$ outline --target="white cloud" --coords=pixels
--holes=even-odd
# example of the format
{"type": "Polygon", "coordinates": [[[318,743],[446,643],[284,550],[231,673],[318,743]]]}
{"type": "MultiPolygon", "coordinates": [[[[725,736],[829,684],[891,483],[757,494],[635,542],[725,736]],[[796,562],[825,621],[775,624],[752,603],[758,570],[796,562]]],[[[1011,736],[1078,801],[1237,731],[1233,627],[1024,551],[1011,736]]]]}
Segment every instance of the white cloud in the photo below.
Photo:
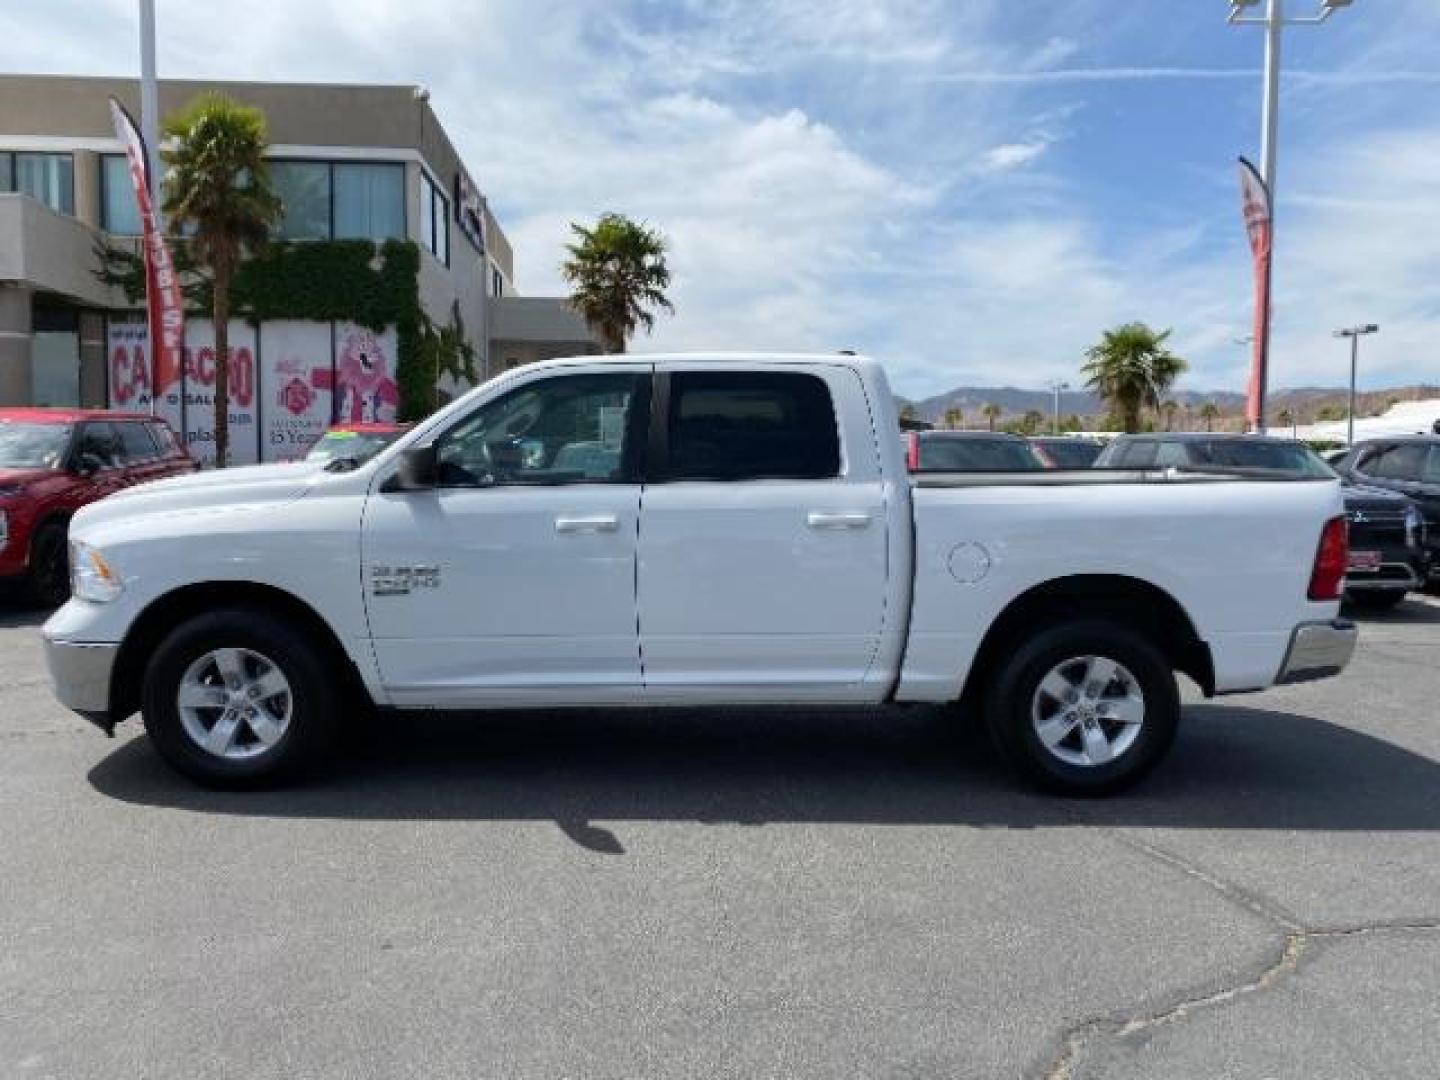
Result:
{"type": "Polygon", "coordinates": [[[1033,142],[1011,143],[1003,144],[989,149],[982,157],[983,167],[989,171],[1003,171],[1027,165],[1042,156],[1050,144],[1046,141],[1038,140],[1033,142]]]}

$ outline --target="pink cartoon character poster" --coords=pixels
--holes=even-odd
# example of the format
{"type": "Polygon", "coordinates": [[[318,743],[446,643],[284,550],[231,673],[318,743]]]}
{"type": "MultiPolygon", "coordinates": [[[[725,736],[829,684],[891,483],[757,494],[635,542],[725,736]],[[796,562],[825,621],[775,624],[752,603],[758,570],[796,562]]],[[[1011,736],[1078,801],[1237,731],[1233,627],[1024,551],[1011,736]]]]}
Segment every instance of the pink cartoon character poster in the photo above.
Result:
{"type": "Polygon", "coordinates": [[[395,349],[395,334],[392,328],[378,335],[367,328],[351,323],[341,323],[337,328],[336,373],[336,421],[347,423],[394,423],[398,401],[398,387],[393,376],[395,349]]]}

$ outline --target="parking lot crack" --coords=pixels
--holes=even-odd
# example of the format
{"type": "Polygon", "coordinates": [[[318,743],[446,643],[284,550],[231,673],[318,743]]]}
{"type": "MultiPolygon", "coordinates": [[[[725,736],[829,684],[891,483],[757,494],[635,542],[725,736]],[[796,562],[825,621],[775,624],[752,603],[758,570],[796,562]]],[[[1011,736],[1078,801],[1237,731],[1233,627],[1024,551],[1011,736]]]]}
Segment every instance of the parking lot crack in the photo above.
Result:
{"type": "Polygon", "coordinates": [[[1226,1006],[1261,993],[1295,971],[1306,953],[1323,941],[1396,934],[1440,932],[1440,918],[1417,919],[1298,930],[1285,933],[1278,949],[1258,972],[1242,978],[1233,984],[1201,994],[1187,995],[1150,1011],[1119,1019],[1114,1017],[1089,1019],[1069,1029],[1062,1038],[1060,1051],[1043,1073],[1044,1080],[1073,1080],[1083,1055],[1102,1042],[1114,1042],[1160,1027],[1181,1022],[1197,1013],[1226,1006]]]}
{"type": "Polygon", "coordinates": [[[1196,862],[1168,849],[1115,829],[1101,829],[1105,835],[1148,859],[1162,864],[1201,884],[1228,902],[1271,924],[1291,933],[1300,933],[1303,928],[1298,918],[1270,898],[1223,878],[1196,862]]]}

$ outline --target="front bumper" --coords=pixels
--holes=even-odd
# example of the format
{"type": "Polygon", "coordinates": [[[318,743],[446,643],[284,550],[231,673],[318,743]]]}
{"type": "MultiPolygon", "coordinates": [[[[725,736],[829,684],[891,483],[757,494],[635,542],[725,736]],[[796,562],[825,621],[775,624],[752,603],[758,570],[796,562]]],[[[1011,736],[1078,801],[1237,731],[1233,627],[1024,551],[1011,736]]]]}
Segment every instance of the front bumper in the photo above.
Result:
{"type": "Polygon", "coordinates": [[[44,641],[45,656],[57,697],[61,704],[108,730],[113,726],[109,720],[111,678],[116,656],[119,650],[119,644],[97,644],[58,640],[46,637],[44,641]]]}
{"type": "Polygon", "coordinates": [[[1329,621],[1301,623],[1293,631],[1290,644],[1276,680],[1280,684],[1301,682],[1324,678],[1338,674],[1351,660],[1358,638],[1358,629],[1352,621],[1337,618],[1329,621]]]}

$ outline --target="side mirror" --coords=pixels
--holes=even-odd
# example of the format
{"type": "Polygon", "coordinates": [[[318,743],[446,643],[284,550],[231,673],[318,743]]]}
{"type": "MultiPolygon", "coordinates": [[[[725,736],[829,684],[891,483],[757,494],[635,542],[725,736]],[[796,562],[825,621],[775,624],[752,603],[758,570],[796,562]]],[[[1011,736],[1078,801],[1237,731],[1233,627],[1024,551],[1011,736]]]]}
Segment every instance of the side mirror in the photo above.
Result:
{"type": "Polygon", "coordinates": [[[436,447],[432,445],[411,446],[400,454],[395,475],[386,483],[384,491],[416,491],[433,489],[436,485],[438,467],[436,447]]]}
{"type": "Polygon", "coordinates": [[[90,478],[103,469],[106,465],[98,456],[92,453],[85,452],[80,454],[75,467],[75,471],[81,478],[90,478]]]}

